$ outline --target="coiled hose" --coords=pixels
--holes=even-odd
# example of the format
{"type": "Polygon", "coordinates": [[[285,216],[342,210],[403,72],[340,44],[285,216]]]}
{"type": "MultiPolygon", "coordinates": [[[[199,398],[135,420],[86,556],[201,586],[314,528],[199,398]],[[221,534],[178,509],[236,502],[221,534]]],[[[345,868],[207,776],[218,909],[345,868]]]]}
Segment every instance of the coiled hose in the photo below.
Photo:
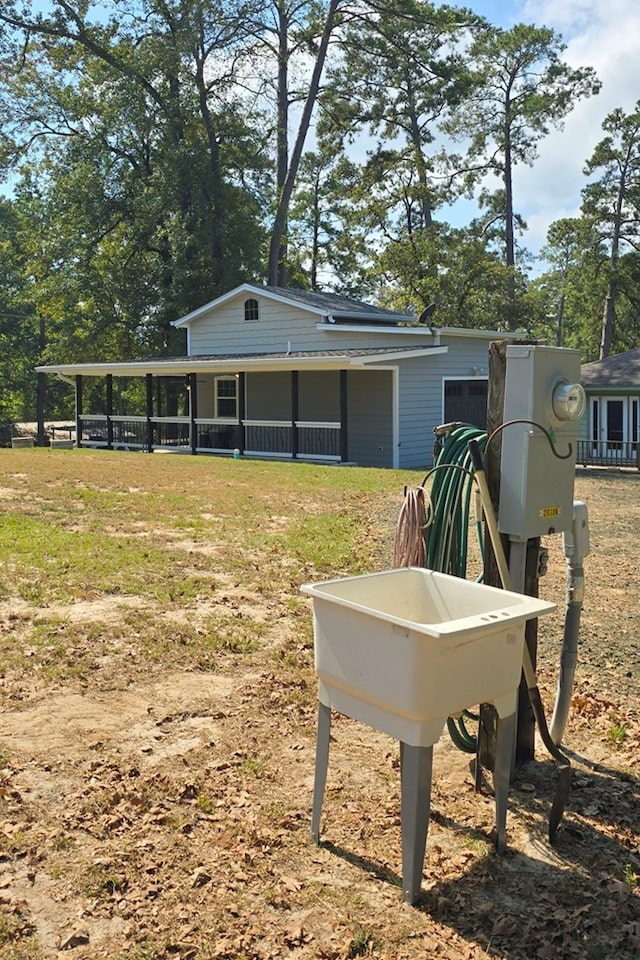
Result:
{"type": "MultiPolygon", "coordinates": [[[[468,448],[468,440],[475,439],[483,450],[486,443],[486,433],[470,425],[462,424],[453,428],[446,438],[434,465],[425,478],[421,486],[413,490],[405,488],[405,498],[397,521],[394,554],[394,566],[425,566],[430,569],[466,579],[468,548],[469,510],[473,486],[473,467],[468,448]],[[431,484],[428,490],[425,484],[430,480],[431,484]]],[[[476,528],[481,554],[483,547],[482,524],[477,517],[476,528]]]]}
{"type": "MultiPolygon", "coordinates": [[[[468,424],[456,424],[447,432],[434,466],[416,490],[405,490],[405,500],[398,519],[394,556],[395,566],[420,566],[466,579],[468,552],[469,511],[472,492],[474,468],[468,446],[470,440],[475,440],[483,453],[487,444],[487,433],[468,424]],[[429,491],[425,485],[429,479],[431,483],[429,491]]],[[[577,660],[578,639],[584,587],[583,557],[589,552],[587,507],[581,501],[574,504],[574,525],[571,534],[565,534],[564,549],[568,567],[568,590],[560,672],[550,732],[556,746],[561,743],[568,716],[577,660]],[[579,527],[584,531],[581,540],[576,544],[576,531],[579,527]]],[[[465,710],[459,717],[447,719],[448,730],[454,744],[464,752],[476,753],[476,739],[466,728],[465,719],[479,720],[476,715],[465,710]]],[[[481,558],[484,558],[483,527],[479,510],[476,515],[476,530],[481,558]]]]}
{"type": "MultiPolygon", "coordinates": [[[[434,467],[427,475],[421,487],[414,490],[405,489],[405,498],[397,522],[394,556],[395,566],[420,566],[466,579],[470,506],[473,489],[473,466],[468,445],[473,438],[483,451],[487,441],[487,433],[466,423],[456,426],[446,435],[434,467]],[[429,479],[431,483],[428,492],[425,486],[429,479]]],[[[456,747],[465,752],[476,753],[476,739],[467,731],[465,719],[479,719],[465,710],[459,717],[447,719],[448,731],[456,747]]],[[[481,518],[476,516],[476,530],[481,556],[483,553],[483,539],[481,518]]]]}

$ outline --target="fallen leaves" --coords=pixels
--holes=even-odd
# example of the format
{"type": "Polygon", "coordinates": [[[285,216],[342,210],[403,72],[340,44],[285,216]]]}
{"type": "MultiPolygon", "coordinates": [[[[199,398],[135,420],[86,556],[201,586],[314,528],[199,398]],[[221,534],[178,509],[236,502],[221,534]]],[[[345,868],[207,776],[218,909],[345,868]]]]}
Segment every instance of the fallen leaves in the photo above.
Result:
{"type": "MultiPolygon", "coordinates": [[[[493,797],[472,791],[468,762],[443,738],[435,750],[432,816],[426,852],[422,901],[415,910],[401,902],[400,776],[397,743],[342,717],[334,720],[323,824],[328,843],[317,848],[308,839],[315,736],[316,687],[306,609],[291,604],[292,590],[262,600],[273,613],[273,633],[263,649],[215,661],[216,677],[230,694],[181,695],[178,684],[194,680],[202,691],[213,661],[205,660],[189,674],[145,657],[144,626],[116,639],[127,670],[110,672],[100,691],[105,703],[126,704],[136,697],[153,669],[158,691],[151,706],[151,739],[128,727],[120,736],[101,729],[70,735],[55,755],[34,740],[29,752],[15,753],[0,773],[0,956],[27,956],[36,936],[46,956],[152,956],[165,960],[351,960],[358,956],[381,960],[573,960],[599,956],[626,960],[640,955],[640,836],[640,730],[638,697],[603,687],[603,671],[615,676],[614,639],[622,654],[637,642],[634,634],[618,635],[584,617],[584,641],[568,732],[575,770],[569,807],[555,849],[548,848],[545,833],[554,780],[554,768],[543,755],[523,773],[511,795],[506,856],[498,857],[492,848],[493,797]],[[195,724],[204,737],[187,751],[179,745],[195,724]],[[626,733],[620,744],[611,743],[606,734],[613,721],[626,733]]],[[[6,678],[2,708],[23,719],[32,702],[49,703],[50,683],[32,669],[34,656],[23,676],[6,678]]],[[[552,702],[557,675],[556,647],[552,667],[544,677],[546,702],[552,702]]],[[[100,678],[92,676],[77,687],[84,696],[100,678]]],[[[201,597],[181,615],[197,617],[201,597]]],[[[225,584],[224,607],[234,595],[225,584]]],[[[97,624],[106,646],[113,639],[97,624]]],[[[248,603],[243,587],[236,596],[248,603]]]]}

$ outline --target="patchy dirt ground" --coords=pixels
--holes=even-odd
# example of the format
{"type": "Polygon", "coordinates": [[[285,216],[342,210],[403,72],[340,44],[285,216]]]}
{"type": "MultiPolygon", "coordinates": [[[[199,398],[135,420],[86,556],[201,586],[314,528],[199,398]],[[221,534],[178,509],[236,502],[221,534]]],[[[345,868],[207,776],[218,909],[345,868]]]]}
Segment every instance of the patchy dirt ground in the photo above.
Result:
{"type": "MultiPolygon", "coordinates": [[[[269,628],[257,649],[220,655],[212,672],[146,657],[140,636],[121,625],[132,602],[112,595],[46,610],[9,597],[0,607],[0,637],[17,636],[38,620],[92,623],[113,644],[94,642],[92,674],[60,683],[24,668],[2,670],[0,712],[0,958],[151,959],[309,958],[341,960],[362,955],[384,958],[640,960],[640,579],[639,575],[640,475],[579,475],[576,494],[589,503],[592,538],[578,675],[565,743],[575,768],[570,805],[555,848],[548,846],[546,828],[555,781],[554,768],[539,745],[536,761],[517,771],[508,823],[508,852],[499,858],[492,849],[493,802],[489,784],[476,794],[470,760],[443,736],[436,748],[431,820],[420,903],[415,909],[401,903],[398,744],[346,718],[335,717],[320,848],[309,843],[309,825],[315,739],[315,682],[307,611],[292,607],[288,597],[263,599],[226,574],[211,601],[241,620],[248,609],[269,628]]],[[[553,702],[562,613],[540,627],[540,678],[545,703],[553,702]]],[[[555,543],[541,593],[564,604],[564,561],[555,543]]],[[[383,503],[380,565],[390,565],[394,507],[383,503]]],[[[178,627],[184,611],[171,612],[178,627]]],[[[202,602],[188,616],[202,616],[202,602]]]]}

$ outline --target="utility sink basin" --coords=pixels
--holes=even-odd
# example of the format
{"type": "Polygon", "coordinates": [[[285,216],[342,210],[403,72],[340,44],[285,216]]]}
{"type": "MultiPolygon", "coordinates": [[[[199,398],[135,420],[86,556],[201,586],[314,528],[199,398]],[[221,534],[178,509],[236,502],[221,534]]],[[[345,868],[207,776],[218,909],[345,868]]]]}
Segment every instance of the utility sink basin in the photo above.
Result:
{"type": "Polygon", "coordinates": [[[510,716],[516,709],[526,621],[554,610],[553,603],[421,568],[399,568],[388,571],[303,585],[300,589],[313,599],[315,656],[320,702],[413,746],[429,746],[437,740],[448,717],[481,702],[493,703],[500,717],[510,716]]]}

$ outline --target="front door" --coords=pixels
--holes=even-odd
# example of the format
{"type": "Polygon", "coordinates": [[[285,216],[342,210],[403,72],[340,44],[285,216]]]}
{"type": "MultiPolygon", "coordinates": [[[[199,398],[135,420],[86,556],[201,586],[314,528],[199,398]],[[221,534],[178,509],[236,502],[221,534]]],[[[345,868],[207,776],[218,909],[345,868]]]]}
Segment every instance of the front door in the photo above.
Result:
{"type": "Polygon", "coordinates": [[[604,407],[603,427],[607,453],[614,453],[621,450],[622,445],[628,434],[627,427],[627,405],[624,399],[605,398],[604,407]]]}

